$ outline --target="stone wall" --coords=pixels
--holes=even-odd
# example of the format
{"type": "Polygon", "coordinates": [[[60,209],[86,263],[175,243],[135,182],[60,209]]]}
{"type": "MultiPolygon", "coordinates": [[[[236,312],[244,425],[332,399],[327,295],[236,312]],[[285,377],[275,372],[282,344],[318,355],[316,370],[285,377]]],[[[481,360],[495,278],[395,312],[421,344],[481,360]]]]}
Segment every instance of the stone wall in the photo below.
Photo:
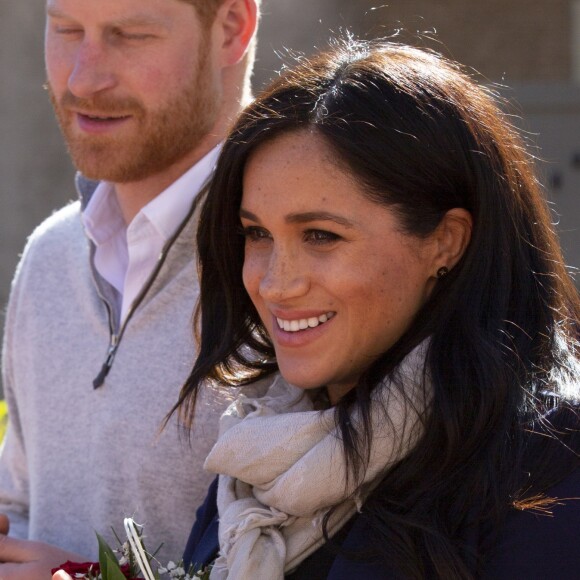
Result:
{"type": "Polygon", "coordinates": [[[1,234],[0,255],[0,304],[5,303],[11,277],[26,236],[34,226],[52,211],[74,196],[72,181],[73,171],[65,152],[48,100],[42,87],[44,79],[43,50],[44,3],[37,0],[20,0],[16,2],[0,2],[0,230],[1,234]]]}
{"type": "MultiPolygon", "coordinates": [[[[382,25],[386,33],[399,27],[412,35],[419,32],[419,42],[425,42],[459,61],[472,67],[493,81],[503,80],[510,85],[518,82],[563,81],[568,79],[571,65],[570,44],[570,0],[391,0],[387,6],[374,12],[378,23],[375,27],[382,25]],[[435,38],[430,42],[424,37],[435,38]]],[[[372,6],[373,2],[366,0],[367,5],[372,6]]]]}

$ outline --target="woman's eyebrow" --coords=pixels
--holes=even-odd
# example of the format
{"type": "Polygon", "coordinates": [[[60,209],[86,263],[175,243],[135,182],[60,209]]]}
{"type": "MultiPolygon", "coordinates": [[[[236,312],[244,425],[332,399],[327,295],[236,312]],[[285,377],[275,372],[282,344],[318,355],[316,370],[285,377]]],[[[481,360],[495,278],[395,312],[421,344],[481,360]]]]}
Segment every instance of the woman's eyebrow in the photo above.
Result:
{"type": "Polygon", "coordinates": [[[293,213],[286,216],[285,221],[288,223],[306,223],[314,221],[331,221],[348,228],[352,228],[356,226],[353,222],[342,216],[325,211],[310,211],[312,212],[293,213]]]}
{"type": "Polygon", "coordinates": [[[241,218],[245,218],[251,220],[255,222],[260,222],[259,218],[256,215],[249,211],[244,209],[245,208],[240,208],[240,210],[239,214],[241,218]]]}
{"type": "MultiPolygon", "coordinates": [[[[314,221],[331,221],[348,228],[355,228],[355,223],[341,216],[325,211],[312,211],[310,212],[291,213],[285,217],[285,222],[292,224],[297,223],[297,224],[313,222],[314,221]]],[[[240,217],[248,219],[258,223],[261,221],[257,215],[243,208],[240,208],[240,217]]]]}

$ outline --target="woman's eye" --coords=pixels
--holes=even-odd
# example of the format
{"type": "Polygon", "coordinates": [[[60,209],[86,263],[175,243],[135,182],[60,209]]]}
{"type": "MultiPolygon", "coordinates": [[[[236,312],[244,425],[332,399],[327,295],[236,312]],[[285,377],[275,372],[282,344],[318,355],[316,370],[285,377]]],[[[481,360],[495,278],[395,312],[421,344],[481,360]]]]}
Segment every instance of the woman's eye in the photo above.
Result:
{"type": "Polygon", "coordinates": [[[242,228],[242,233],[248,242],[258,242],[270,239],[270,233],[265,229],[260,227],[254,226],[250,226],[242,228]]]}
{"type": "Polygon", "coordinates": [[[323,230],[309,230],[305,232],[304,237],[305,241],[311,244],[320,245],[329,244],[337,241],[341,239],[341,236],[331,232],[323,230]]]}

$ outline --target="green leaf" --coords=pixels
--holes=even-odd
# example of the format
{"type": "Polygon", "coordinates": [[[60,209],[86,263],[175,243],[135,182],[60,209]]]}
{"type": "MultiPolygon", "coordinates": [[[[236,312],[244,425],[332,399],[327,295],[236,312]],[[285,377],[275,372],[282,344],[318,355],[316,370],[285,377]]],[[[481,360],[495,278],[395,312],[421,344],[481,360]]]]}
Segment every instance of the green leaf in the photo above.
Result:
{"type": "Polygon", "coordinates": [[[117,560],[113,555],[113,559],[109,554],[106,554],[107,566],[107,571],[106,576],[101,567],[103,580],[126,580],[125,575],[121,571],[117,560]]]}
{"type": "Polygon", "coordinates": [[[96,533],[99,549],[99,562],[103,580],[118,580],[116,579],[126,580],[124,575],[120,570],[119,564],[113,551],[101,535],[96,533]]]}

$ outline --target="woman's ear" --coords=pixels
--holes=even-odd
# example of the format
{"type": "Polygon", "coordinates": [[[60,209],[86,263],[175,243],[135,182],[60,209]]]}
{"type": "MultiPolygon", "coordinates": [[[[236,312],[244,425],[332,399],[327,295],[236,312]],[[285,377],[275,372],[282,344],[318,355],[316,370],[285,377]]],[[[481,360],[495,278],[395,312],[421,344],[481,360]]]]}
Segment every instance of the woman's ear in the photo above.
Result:
{"type": "Polygon", "coordinates": [[[459,261],[463,255],[470,241],[473,224],[473,220],[470,212],[462,208],[454,208],[446,212],[433,234],[434,239],[436,243],[436,249],[434,265],[434,276],[439,277],[444,275],[454,267],[459,261]]]}
{"type": "Polygon", "coordinates": [[[223,66],[233,66],[242,60],[248,49],[257,29],[258,11],[256,0],[225,0],[219,8],[215,18],[214,25],[220,37],[221,60],[223,66]]]}

